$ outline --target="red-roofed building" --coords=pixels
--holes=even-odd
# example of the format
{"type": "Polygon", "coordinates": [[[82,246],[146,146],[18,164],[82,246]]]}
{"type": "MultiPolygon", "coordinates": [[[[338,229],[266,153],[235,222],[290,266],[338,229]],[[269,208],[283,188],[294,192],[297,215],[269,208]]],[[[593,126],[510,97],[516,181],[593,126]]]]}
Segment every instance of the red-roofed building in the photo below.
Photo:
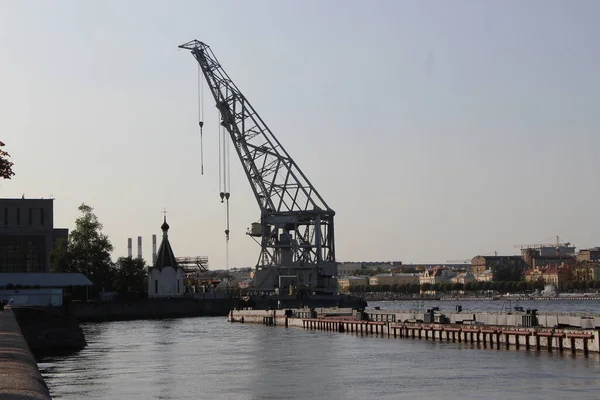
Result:
{"type": "Polygon", "coordinates": [[[534,282],[538,281],[542,281],[546,284],[560,285],[567,281],[571,279],[572,273],[571,268],[565,265],[559,267],[537,267],[525,270],[524,274],[525,276],[525,280],[534,282]]]}

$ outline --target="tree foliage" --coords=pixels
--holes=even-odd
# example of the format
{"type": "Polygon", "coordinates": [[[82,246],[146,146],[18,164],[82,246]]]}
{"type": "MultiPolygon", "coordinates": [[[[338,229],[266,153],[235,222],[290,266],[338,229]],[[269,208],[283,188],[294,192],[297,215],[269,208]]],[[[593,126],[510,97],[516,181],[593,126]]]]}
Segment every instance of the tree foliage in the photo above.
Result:
{"type": "Polygon", "coordinates": [[[59,241],[56,247],[49,255],[52,272],[78,272],[87,276],[94,284],[97,291],[111,290],[115,273],[110,256],[113,248],[108,237],[101,232],[102,226],[97,217],[93,212],[93,208],[85,204],[81,204],[78,209],[82,214],[75,220],[75,228],[70,233],[67,242],[59,241]]]}
{"type": "Polygon", "coordinates": [[[9,160],[10,156],[9,153],[1,149],[3,147],[6,145],[1,141],[0,142],[0,177],[4,179],[11,179],[11,177],[15,175],[12,169],[14,163],[9,160]]]}
{"type": "Polygon", "coordinates": [[[493,281],[518,281],[522,280],[523,276],[523,269],[521,266],[513,265],[508,265],[502,264],[496,266],[492,268],[493,277],[493,281]]]}
{"type": "Polygon", "coordinates": [[[115,268],[114,289],[121,293],[134,292],[144,292],[144,277],[146,265],[144,259],[136,259],[128,257],[120,257],[115,264],[115,268]]]}

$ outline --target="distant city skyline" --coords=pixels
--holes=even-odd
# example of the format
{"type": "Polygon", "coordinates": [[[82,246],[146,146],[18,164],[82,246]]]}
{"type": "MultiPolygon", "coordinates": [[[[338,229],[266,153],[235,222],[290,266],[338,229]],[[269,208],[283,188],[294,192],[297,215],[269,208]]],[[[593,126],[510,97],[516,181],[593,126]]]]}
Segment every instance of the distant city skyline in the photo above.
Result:
{"type": "Polygon", "coordinates": [[[151,263],[151,235],[160,235],[164,207],[168,210],[169,238],[176,256],[208,256],[211,270],[255,265],[260,249],[244,232],[261,215],[240,164],[232,148],[229,260],[226,264],[225,210],[219,199],[218,118],[213,98],[204,90],[204,171],[201,175],[196,60],[176,46],[195,38],[208,43],[224,68],[336,214],[336,255],[338,261],[396,260],[408,263],[442,263],[487,254],[519,254],[518,243],[534,243],[557,235],[581,249],[600,245],[598,202],[600,195],[600,134],[600,99],[598,1],[528,1],[480,2],[467,0],[346,2],[234,1],[74,1],[25,2],[5,0],[0,3],[0,138],[14,163],[14,178],[0,182],[0,198],[55,198],[55,227],[73,229],[81,202],[92,206],[114,247],[113,259],[127,255],[127,238],[143,237],[144,258],[151,263]]]}

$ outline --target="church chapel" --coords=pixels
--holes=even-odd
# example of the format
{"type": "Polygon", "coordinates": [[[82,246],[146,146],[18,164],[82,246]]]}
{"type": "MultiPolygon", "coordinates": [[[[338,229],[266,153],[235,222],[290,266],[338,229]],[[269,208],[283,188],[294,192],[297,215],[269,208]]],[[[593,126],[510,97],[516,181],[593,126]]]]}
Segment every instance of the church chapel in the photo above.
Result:
{"type": "Polygon", "coordinates": [[[164,221],[161,227],[163,234],[162,240],[153,266],[148,268],[148,295],[150,298],[163,297],[181,297],[184,293],[184,269],[178,265],[169,241],[168,236],[169,227],[165,215],[164,221]]]}

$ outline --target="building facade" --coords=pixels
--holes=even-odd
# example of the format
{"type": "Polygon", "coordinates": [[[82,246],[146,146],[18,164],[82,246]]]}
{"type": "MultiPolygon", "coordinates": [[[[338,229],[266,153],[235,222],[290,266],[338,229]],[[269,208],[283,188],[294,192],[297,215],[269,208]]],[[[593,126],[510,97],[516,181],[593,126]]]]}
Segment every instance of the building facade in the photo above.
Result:
{"type": "Polygon", "coordinates": [[[451,282],[454,283],[466,284],[467,283],[473,282],[476,280],[475,279],[474,275],[470,272],[463,272],[465,273],[460,273],[451,278],[451,282]]]}
{"type": "Polygon", "coordinates": [[[368,277],[354,276],[347,276],[338,278],[338,285],[340,290],[344,292],[352,291],[352,287],[365,286],[369,283],[368,277]]]}
{"type": "Polygon", "coordinates": [[[55,229],[53,217],[53,199],[23,199],[0,199],[0,273],[33,272],[49,272],[50,267],[48,255],[55,246],[57,241],[62,238],[67,239],[68,235],[68,229],[55,229]]]}
{"type": "Polygon", "coordinates": [[[426,270],[420,275],[419,280],[419,285],[428,284],[433,285],[437,283],[449,282],[452,277],[457,274],[444,266],[436,266],[426,270]]]}
{"type": "Polygon", "coordinates": [[[600,280],[600,264],[589,263],[591,264],[579,264],[573,267],[573,279],[580,281],[595,281],[600,280]]]}
{"type": "Polygon", "coordinates": [[[571,272],[570,268],[564,266],[560,268],[552,267],[537,267],[526,270],[524,274],[525,276],[525,280],[529,282],[534,282],[541,281],[546,284],[561,285],[566,281],[570,280],[571,276],[571,272]]]}
{"type": "Polygon", "coordinates": [[[600,262],[600,247],[595,247],[593,248],[580,250],[578,254],[576,256],[577,261],[584,262],[600,262]]]}
{"type": "Polygon", "coordinates": [[[419,283],[419,274],[415,273],[399,273],[395,274],[389,273],[375,275],[369,278],[369,285],[374,286],[388,285],[407,284],[419,283]]]}
{"type": "Polygon", "coordinates": [[[356,272],[361,270],[362,269],[362,265],[361,263],[353,262],[342,262],[338,263],[338,276],[349,276],[356,272]]]}

